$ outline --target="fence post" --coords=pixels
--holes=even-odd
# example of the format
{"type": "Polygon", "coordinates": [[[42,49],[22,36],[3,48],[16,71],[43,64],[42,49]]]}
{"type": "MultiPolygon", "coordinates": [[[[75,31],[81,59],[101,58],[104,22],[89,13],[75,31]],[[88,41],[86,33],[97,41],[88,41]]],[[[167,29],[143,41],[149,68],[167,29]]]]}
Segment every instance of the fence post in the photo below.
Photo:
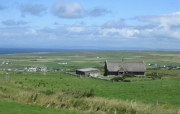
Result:
{"type": "Polygon", "coordinates": [[[156,101],[156,105],[158,105],[158,98],[156,101]]]}
{"type": "Polygon", "coordinates": [[[133,104],[131,99],[131,107],[133,110],[133,104]]]}
{"type": "Polygon", "coordinates": [[[115,108],[115,113],[113,114],[116,114],[116,110],[115,108]]]}

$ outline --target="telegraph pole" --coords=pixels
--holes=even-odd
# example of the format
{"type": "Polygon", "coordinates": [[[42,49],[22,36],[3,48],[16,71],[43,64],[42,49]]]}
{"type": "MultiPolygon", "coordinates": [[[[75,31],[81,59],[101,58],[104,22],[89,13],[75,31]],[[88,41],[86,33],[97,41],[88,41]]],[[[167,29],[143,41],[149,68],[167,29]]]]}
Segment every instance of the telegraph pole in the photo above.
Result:
{"type": "Polygon", "coordinates": [[[157,78],[158,76],[158,55],[157,57],[157,78]]]}

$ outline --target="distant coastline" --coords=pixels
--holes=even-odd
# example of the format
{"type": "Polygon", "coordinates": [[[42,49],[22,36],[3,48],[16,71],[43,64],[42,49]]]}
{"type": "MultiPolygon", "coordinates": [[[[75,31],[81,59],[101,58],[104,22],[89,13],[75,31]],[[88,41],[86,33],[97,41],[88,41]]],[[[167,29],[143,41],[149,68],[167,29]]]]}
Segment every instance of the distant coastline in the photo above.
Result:
{"type": "Polygon", "coordinates": [[[38,48],[0,48],[0,54],[16,54],[31,53],[36,53],[51,52],[69,52],[74,51],[76,50],[68,49],[52,49],[38,48]]]}
{"type": "MultiPolygon", "coordinates": [[[[42,48],[0,48],[0,54],[18,54],[33,53],[42,53],[57,52],[75,52],[90,51],[98,51],[94,49],[56,49],[42,48]]],[[[103,51],[102,49],[101,51],[103,51]]]]}
{"type": "Polygon", "coordinates": [[[171,49],[173,50],[169,49],[170,50],[164,49],[140,49],[142,48],[138,49],[140,48],[135,49],[134,47],[134,49],[130,48],[124,49],[72,49],[74,48],[70,49],[61,49],[45,48],[0,48],[0,52],[1,56],[3,54],[19,54],[34,53],[43,53],[58,52],[84,52],[88,51],[86,52],[91,51],[180,51],[180,50],[175,50],[171,49]]]}

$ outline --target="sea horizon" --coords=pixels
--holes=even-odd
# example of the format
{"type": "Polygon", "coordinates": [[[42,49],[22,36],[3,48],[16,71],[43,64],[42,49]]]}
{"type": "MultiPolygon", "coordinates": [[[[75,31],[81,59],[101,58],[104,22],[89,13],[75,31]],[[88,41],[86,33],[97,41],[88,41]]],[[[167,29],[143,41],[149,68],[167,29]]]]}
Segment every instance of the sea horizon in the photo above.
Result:
{"type": "Polygon", "coordinates": [[[0,48],[0,54],[18,54],[33,53],[43,53],[58,52],[75,52],[78,51],[76,52],[83,51],[92,51],[94,50],[86,49],[60,49],[56,48],[58,49],[54,48],[0,48]]]}
{"type": "Polygon", "coordinates": [[[180,50],[176,49],[178,50],[174,49],[149,49],[135,48],[131,49],[133,48],[116,49],[102,49],[104,48],[97,49],[93,48],[95,49],[90,48],[92,49],[84,48],[86,49],[76,48],[0,48],[0,52],[1,56],[3,54],[18,54],[33,53],[43,53],[58,52],[77,52],[92,51],[180,51],[180,50]]]}

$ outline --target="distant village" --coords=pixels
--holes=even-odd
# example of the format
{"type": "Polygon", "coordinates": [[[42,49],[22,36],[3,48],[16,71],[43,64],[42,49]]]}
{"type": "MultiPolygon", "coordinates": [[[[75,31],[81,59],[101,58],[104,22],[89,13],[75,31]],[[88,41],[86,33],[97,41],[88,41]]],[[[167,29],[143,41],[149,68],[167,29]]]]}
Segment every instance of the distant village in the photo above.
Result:
{"type": "MultiPolygon", "coordinates": [[[[180,69],[180,65],[179,66],[168,65],[167,67],[166,65],[151,64],[151,63],[148,63],[147,66],[153,66],[163,70],[167,69],[167,70],[170,70],[170,69],[180,69]]],[[[180,63],[179,64],[180,64],[180,63]]]]}
{"type": "MultiPolygon", "coordinates": [[[[121,60],[119,61],[105,61],[104,70],[104,76],[111,75],[122,75],[130,73],[137,75],[144,75],[146,71],[146,66],[152,66],[152,68],[157,68],[161,70],[164,70],[169,69],[167,70],[174,69],[180,69],[180,65],[178,66],[168,65],[170,66],[154,64],[151,63],[145,64],[144,61],[129,61],[121,60]]],[[[63,69],[56,69],[48,68],[44,66],[41,67],[27,66],[22,69],[14,69],[8,68],[4,69],[0,69],[0,71],[15,72],[23,73],[24,72],[56,72],[63,71],[63,69]]],[[[99,75],[100,75],[100,73],[99,69],[95,68],[83,68],[81,69],[77,69],[76,71],[76,75],[82,75],[96,77],[99,75]]],[[[1,67],[2,66],[5,65],[3,66],[9,65],[14,63],[12,61],[8,61],[4,60],[0,62],[1,67]]],[[[62,65],[66,65],[69,63],[65,62],[61,62],[63,63],[56,63],[62,65]]],[[[64,70],[67,71],[68,71],[68,69],[64,70]]],[[[101,57],[96,57],[99,58],[101,57]]]]}
{"type": "MultiPolygon", "coordinates": [[[[14,69],[10,68],[4,69],[0,69],[0,71],[16,72],[20,72],[18,73],[23,72],[56,72],[59,70],[55,69],[49,68],[42,66],[43,67],[39,67],[27,66],[27,67],[22,68],[24,69],[14,69]]],[[[9,65],[14,64],[12,63],[14,62],[10,61],[3,60],[0,64],[1,65],[9,65]]],[[[60,64],[68,64],[66,63],[57,63],[60,64]]]]}

